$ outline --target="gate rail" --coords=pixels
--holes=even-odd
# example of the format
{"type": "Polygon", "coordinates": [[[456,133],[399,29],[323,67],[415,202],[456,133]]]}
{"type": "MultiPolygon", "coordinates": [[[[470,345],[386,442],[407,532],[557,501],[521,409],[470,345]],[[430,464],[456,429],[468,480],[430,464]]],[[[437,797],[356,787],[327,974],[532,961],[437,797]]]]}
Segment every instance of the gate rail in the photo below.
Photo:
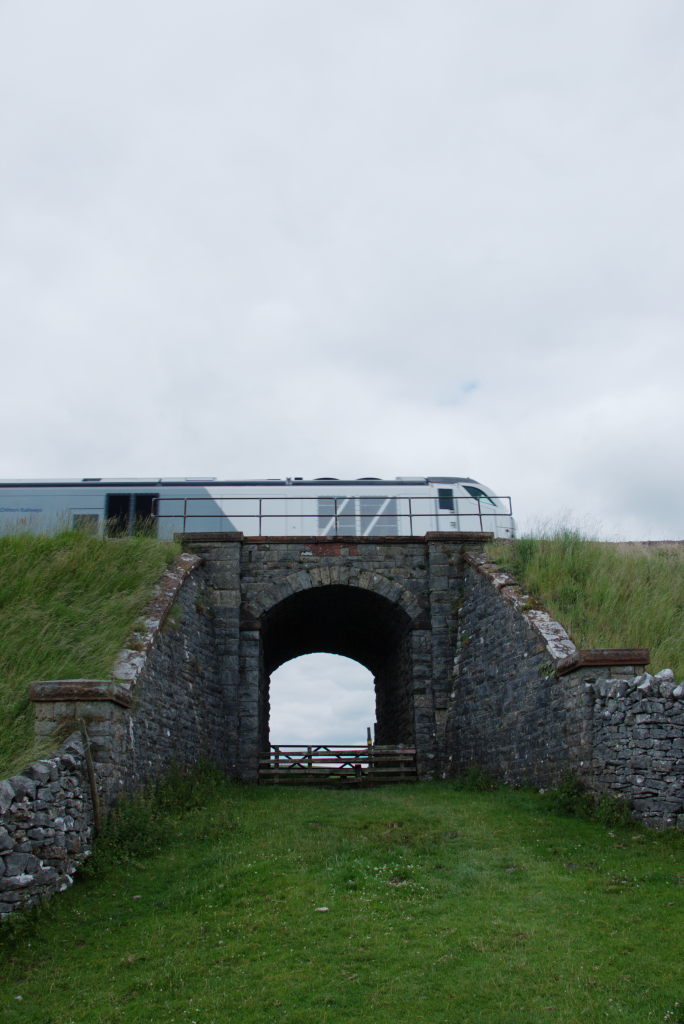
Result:
{"type": "Polygon", "coordinates": [[[417,777],[415,748],[401,745],[390,746],[382,745],[345,746],[317,745],[279,745],[271,745],[262,755],[259,765],[259,782],[270,784],[283,784],[356,785],[360,784],[415,781],[417,777]]]}

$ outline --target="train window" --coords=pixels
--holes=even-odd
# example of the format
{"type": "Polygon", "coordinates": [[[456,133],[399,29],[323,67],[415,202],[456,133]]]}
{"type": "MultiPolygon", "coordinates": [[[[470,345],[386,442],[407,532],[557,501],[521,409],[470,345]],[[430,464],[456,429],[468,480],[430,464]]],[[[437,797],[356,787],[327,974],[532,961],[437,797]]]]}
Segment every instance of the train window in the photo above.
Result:
{"type": "Polygon", "coordinates": [[[318,528],[319,532],[324,534],[328,532],[333,524],[335,512],[335,499],[331,497],[326,496],[318,498],[318,528]]]}
{"type": "Polygon", "coordinates": [[[320,533],[328,535],[345,535],[352,536],[357,534],[356,521],[356,502],[354,498],[325,496],[318,498],[318,528],[320,533]]]}
{"type": "Polygon", "coordinates": [[[452,489],[440,488],[438,490],[438,505],[440,511],[454,511],[454,498],[452,489]]]}
{"type": "Polygon", "coordinates": [[[358,532],[356,519],[357,513],[357,503],[356,499],[351,497],[347,498],[342,497],[338,507],[337,522],[337,534],[340,536],[355,536],[358,532]]]}
{"type": "Polygon", "coordinates": [[[484,500],[495,507],[495,502],[479,488],[463,484],[464,488],[473,498],[484,500]]]}
{"type": "Polygon", "coordinates": [[[157,494],[129,494],[115,493],[106,495],[105,504],[106,536],[112,537],[122,536],[134,533],[156,533],[156,521],[154,516],[157,494]]]}
{"type": "Polygon", "coordinates": [[[340,496],[336,497],[320,496],[318,500],[318,529],[321,534],[335,536],[350,536],[361,535],[365,536],[398,535],[397,499],[386,496],[366,496],[358,498],[340,496]]]}

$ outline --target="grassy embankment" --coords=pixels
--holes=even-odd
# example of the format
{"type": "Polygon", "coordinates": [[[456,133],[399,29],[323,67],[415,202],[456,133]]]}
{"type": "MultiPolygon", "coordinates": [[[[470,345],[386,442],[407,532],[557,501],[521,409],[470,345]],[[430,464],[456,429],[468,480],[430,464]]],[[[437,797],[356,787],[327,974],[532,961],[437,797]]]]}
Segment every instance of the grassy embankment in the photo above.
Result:
{"type": "Polygon", "coordinates": [[[0,937],[0,1018],[10,1024],[140,1024],[145,1020],[172,1024],[268,1024],[285,1020],[297,1024],[596,1024],[597,1020],[637,1024],[684,1020],[674,1005],[684,997],[681,938],[684,933],[684,836],[614,828],[551,814],[541,794],[523,791],[463,792],[444,782],[354,792],[243,786],[212,780],[179,802],[177,786],[171,809],[151,823],[139,807],[100,850],[101,866],[33,919],[0,937]],[[159,848],[148,857],[140,843],[146,836],[159,848]]]}
{"type": "Polygon", "coordinates": [[[679,681],[684,677],[684,546],[657,546],[605,543],[592,540],[571,529],[560,529],[547,535],[524,537],[512,542],[495,542],[487,549],[490,556],[502,566],[511,570],[525,589],[562,623],[580,648],[649,647],[651,652],[650,672],[670,667],[679,681]]]}
{"type": "Polygon", "coordinates": [[[21,534],[0,538],[0,779],[24,768],[34,756],[48,754],[33,743],[33,710],[27,695],[29,681],[66,678],[107,679],[117,653],[149,599],[151,587],[178,549],[173,545],[143,538],[104,541],[71,531],[55,537],[37,537],[21,534]]]}

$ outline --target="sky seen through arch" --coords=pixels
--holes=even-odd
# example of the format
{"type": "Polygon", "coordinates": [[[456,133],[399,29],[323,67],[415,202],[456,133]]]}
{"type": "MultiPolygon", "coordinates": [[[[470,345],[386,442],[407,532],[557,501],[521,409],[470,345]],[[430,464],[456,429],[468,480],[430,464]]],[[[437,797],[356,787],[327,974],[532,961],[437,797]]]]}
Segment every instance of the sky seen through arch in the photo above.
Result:
{"type": "Polygon", "coordinates": [[[335,745],[360,745],[366,743],[366,727],[373,727],[375,719],[375,697],[372,674],[359,663],[343,656],[319,653],[293,658],[272,673],[270,688],[270,740],[271,744],[323,743],[335,745]]]}

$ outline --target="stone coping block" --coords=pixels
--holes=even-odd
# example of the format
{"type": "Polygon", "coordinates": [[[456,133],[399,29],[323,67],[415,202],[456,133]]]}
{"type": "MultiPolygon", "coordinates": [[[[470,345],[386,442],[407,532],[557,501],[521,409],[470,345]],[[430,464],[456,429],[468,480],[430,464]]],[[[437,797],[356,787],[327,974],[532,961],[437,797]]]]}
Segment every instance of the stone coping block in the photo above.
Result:
{"type": "Polygon", "coordinates": [[[642,666],[650,663],[650,650],[645,648],[635,649],[596,649],[578,650],[573,654],[560,661],[556,666],[556,675],[563,675],[571,671],[587,667],[599,667],[642,666]]]}
{"type": "Polygon", "coordinates": [[[131,707],[133,699],[130,691],[118,682],[77,679],[72,680],[38,681],[30,683],[29,693],[30,699],[35,702],[109,701],[124,707],[131,707]]]}
{"type": "Polygon", "coordinates": [[[141,628],[137,630],[127,639],[125,648],[119,653],[112,671],[113,680],[133,684],[142,670],[156,637],[168,615],[186,578],[201,564],[202,560],[199,555],[183,552],[164,573],[154,590],[152,598],[143,615],[141,628]]]}

